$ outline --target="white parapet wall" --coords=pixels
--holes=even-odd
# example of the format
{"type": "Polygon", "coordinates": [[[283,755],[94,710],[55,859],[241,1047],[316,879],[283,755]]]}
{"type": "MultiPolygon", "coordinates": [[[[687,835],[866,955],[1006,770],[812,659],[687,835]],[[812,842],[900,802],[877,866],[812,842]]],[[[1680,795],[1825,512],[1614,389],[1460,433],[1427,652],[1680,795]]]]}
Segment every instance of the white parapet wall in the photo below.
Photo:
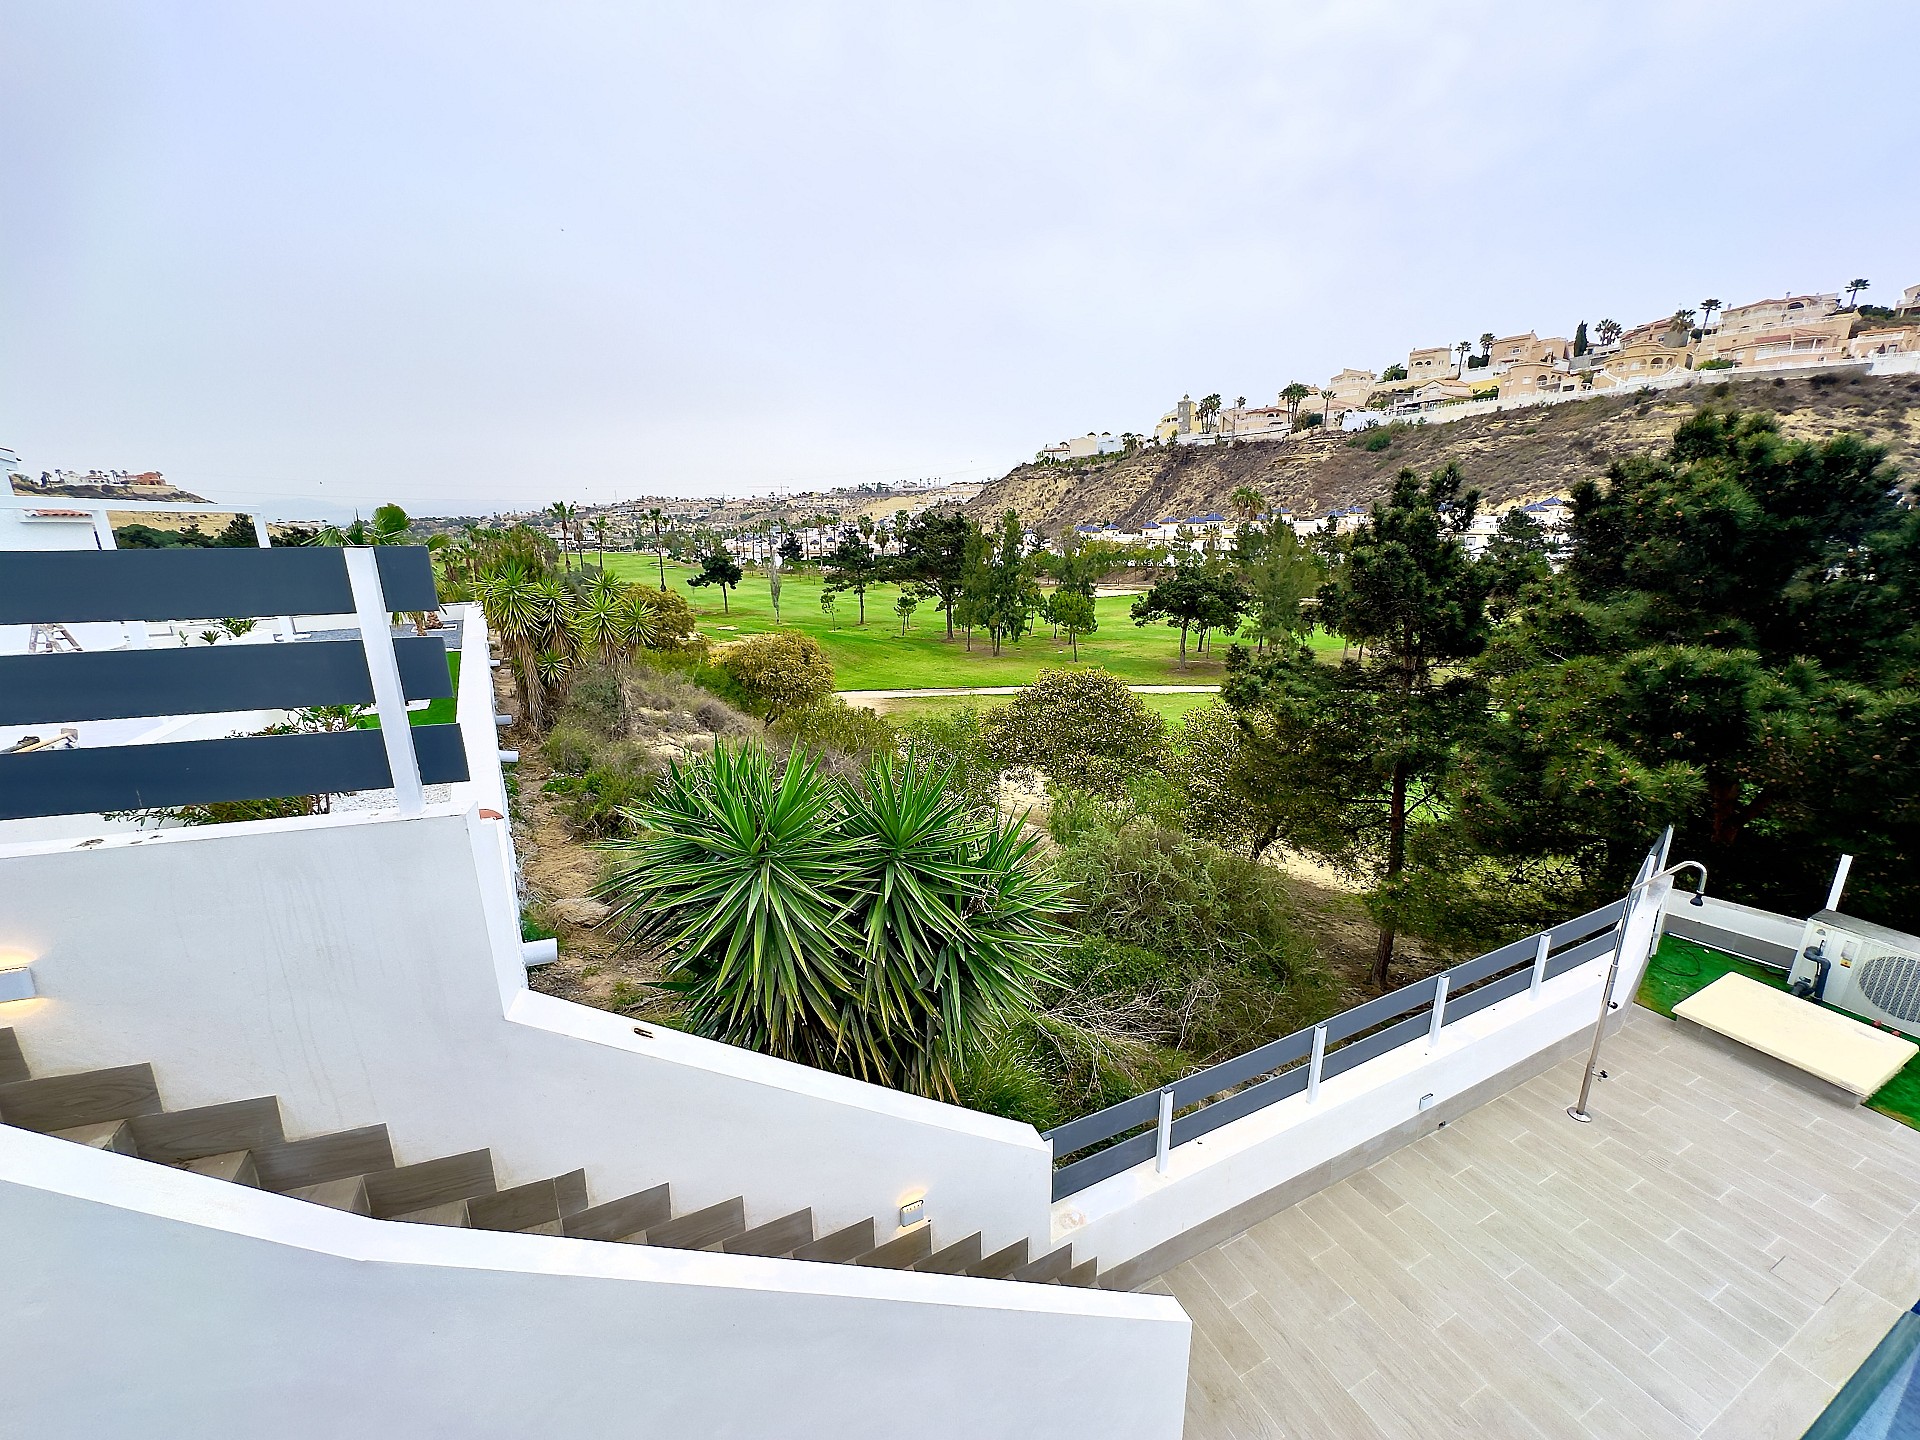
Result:
{"type": "MultiPolygon", "coordinates": [[[[1076,1255],[1096,1256],[1118,1283],[1136,1283],[1229,1236],[1473,1107],[1552,1060],[1582,1045],[1596,1026],[1611,959],[1604,955],[1542,984],[1537,997],[1523,992],[1443,1027],[1437,1043],[1410,1042],[1321,1083],[1317,1096],[1294,1095],[1169,1150],[1165,1172],[1148,1160],[1054,1204],[1054,1243],[1073,1243],[1076,1255]]],[[[1662,879],[1638,892],[1624,926],[1620,971],[1609,994],[1615,1008],[1631,1003],[1656,938],[1655,925],[1671,881],[1662,879]]]]}
{"type": "Polygon", "coordinates": [[[0,1357],[5,1434],[47,1438],[137,1436],[150,1440],[241,1434],[312,1440],[342,1436],[791,1437],[953,1440],[1032,1435],[1058,1440],[1175,1440],[1182,1430],[1189,1323],[1171,1298],[709,1254],[372,1220],[0,1126],[0,1264],[10,1321],[0,1357]]]}
{"type": "Polygon", "coordinates": [[[39,1074],[151,1061],[168,1109],[277,1094],[291,1135],[385,1122],[400,1163],[491,1147],[503,1187],[585,1167],[596,1202],[669,1181],[678,1211],[744,1196],[750,1225],[811,1205],[822,1232],[872,1216],[890,1239],[903,1202],[920,1198],[941,1242],[981,1231],[991,1246],[1048,1239],[1050,1149],[1030,1126],[903,1094],[535,993],[527,988],[502,822],[469,807],[436,806],[414,819],[373,811],[0,848],[0,964],[30,966],[39,997],[0,1009],[39,1074]]]}

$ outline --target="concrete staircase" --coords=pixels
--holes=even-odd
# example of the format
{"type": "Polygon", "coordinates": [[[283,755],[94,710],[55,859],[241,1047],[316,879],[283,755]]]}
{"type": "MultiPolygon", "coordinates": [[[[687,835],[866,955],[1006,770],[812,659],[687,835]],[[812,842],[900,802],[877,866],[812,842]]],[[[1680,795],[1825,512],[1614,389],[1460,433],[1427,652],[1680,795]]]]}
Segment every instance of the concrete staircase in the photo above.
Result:
{"type": "Polygon", "coordinates": [[[12,1030],[0,1028],[0,1123],[382,1220],[563,1236],[581,1239],[1032,1282],[1096,1286],[1097,1260],[1074,1264],[1071,1245],[1032,1258],[1026,1239],[989,1253],[979,1232],[938,1247],[930,1224],[924,1222],[881,1244],[872,1218],[820,1236],[809,1208],[748,1228],[743,1196],[676,1215],[668,1183],[594,1204],[584,1169],[500,1190],[489,1149],[397,1165],[384,1124],[288,1139],[276,1096],[171,1111],[164,1109],[151,1066],[145,1064],[35,1077],[12,1030]]]}

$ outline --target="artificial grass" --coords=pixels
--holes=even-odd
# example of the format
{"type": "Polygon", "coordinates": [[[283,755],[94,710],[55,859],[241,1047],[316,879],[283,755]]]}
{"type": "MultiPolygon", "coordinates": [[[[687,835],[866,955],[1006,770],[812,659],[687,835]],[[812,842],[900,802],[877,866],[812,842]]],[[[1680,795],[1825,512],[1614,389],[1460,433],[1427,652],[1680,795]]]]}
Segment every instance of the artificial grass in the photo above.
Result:
{"type": "MultiPolygon", "coordinates": [[[[1653,955],[1636,998],[1639,1004],[1671,1019],[1674,1006],[1727,973],[1739,974],[1784,991],[1787,985],[1784,973],[1741,960],[1677,936],[1666,935],[1653,955]]],[[[1920,1056],[1916,1056],[1890,1081],[1865,1102],[1870,1107],[1913,1128],[1920,1129],[1920,1056]]]]}
{"type": "MultiPolygon", "coordinates": [[[[1220,683],[1226,640],[1203,656],[1189,652],[1189,665],[1180,667],[1178,631],[1165,625],[1137,626],[1131,618],[1132,595],[1108,596],[1095,600],[1099,630],[1079,638],[1077,662],[1065,639],[1056,641],[1046,625],[994,655],[989,639],[977,631],[970,650],[959,633],[951,643],[945,639],[945,618],[930,598],[922,601],[903,636],[893,605],[900,587],[890,584],[871,586],[866,594],[866,625],[859,625],[857,597],[842,592],[831,617],[820,609],[823,579],[815,568],[784,570],[780,620],[774,619],[764,572],[753,569],[729,595],[724,612],[717,587],[687,587],[695,568],[668,560],[667,584],[692,604],[702,634],[717,642],[784,628],[811,635],[821,643],[833,665],[838,689],[889,689],[1030,684],[1044,668],[1104,669],[1134,684],[1220,683]]],[[[657,585],[660,571],[653,556],[629,552],[605,555],[606,571],[623,580],[657,585]]],[[[1316,631],[1308,642],[1317,652],[1339,655],[1343,642],[1316,631]]]]}
{"type": "MultiPolygon", "coordinates": [[[[448,653],[449,668],[453,684],[454,695],[434,698],[422,709],[408,712],[411,725],[452,724],[457,720],[457,699],[462,652],[455,650],[448,653]]],[[[355,722],[357,728],[379,728],[378,715],[368,714],[355,722]]]]}

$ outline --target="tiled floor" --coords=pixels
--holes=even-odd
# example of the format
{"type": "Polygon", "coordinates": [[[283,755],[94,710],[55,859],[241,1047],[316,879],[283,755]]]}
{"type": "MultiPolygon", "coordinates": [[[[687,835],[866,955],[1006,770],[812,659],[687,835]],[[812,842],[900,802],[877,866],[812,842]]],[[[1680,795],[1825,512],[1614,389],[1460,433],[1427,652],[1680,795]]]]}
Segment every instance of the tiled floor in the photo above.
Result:
{"type": "Polygon", "coordinates": [[[1573,1060],[1173,1271],[1150,1287],[1176,1294],[1194,1320],[1186,1440],[1232,1437],[1603,1440],[1794,1440],[1906,1308],[1920,1300],[1920,1134],[1875,1113],[1818,1099],[1638,1008],[1604,1052],[1588,1126],[1567,1119],[1582,1063],[1573,1060]]]}

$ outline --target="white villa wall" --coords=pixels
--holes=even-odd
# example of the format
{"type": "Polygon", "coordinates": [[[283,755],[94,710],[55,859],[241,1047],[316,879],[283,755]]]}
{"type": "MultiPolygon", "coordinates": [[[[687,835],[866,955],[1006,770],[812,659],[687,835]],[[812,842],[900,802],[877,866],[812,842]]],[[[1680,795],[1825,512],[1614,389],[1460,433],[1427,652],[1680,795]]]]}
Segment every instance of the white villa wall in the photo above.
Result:
{"type": "Polygon", "coordinates": [[[585,1167],[596,1200],[669,1181],[682,1211],[744,1195],[750,1225],[811,1205],[823,1230],[875,1215],[885,1241],[903,1201],[923,1196],[938,1238],[955,1240],[979,1229],[993,1245],[1048,1238],[1049,1148],[1030,1127],[799,1066],[528,991],[500,823],[444,805],[410,821],[384,811],[107,837],[89,845],[0,847],[0,957],[31,965],[40,998],[5,1007],[33,1068],[43,1073],[151,1061],[169,1109],[277,1093],[292,1135],[385,1121],[401,1163],[491,1146],[502,1186],[585,1167]]]}
{"type": "Polygon", "coordinates": [[[136,1435],[148,1440],[234,1435],[320,1440],[346,1435],[500,1437],[756,1436],[950,1440],[1034,1434],[1056,1440],[1175,1440],[1182,1428],[1189,1324],[1173,1299],[374,1221],[0,1126],[0,1266],[13,1320],[0,1354],[5,1433],[54,1440],[136,1435]]]}
{"type": "MultiPolygon", "coordinates": [[[[1323,1082],[1315,1100],[1296,1094],[1170,1150],[1165,1174],[1149,1160],[1054,1204],[1054,1244],[1073,1243],[1076,1254],[1097,1255],[1107,1271],[1196,1233],[1206,1235],[1222,1218],[1422,1120],[1438,1123],[1460,1112],[1448,1102],[1477,1103],[1476,1090],[1574,1041],[1594,1027],[1610,962],[1606,955],[1544,983],[1537,999],[1524,992],[1443,1027],[1437,1046],[1409,1043],[1323,1082]]],[[[1626,926],[1622,965],[1611,996],[1620,1006],[1632,1001],[1655,939],[1655,926],[1671,881],[1661,880],[1643,890],[1626,926]]]]}

